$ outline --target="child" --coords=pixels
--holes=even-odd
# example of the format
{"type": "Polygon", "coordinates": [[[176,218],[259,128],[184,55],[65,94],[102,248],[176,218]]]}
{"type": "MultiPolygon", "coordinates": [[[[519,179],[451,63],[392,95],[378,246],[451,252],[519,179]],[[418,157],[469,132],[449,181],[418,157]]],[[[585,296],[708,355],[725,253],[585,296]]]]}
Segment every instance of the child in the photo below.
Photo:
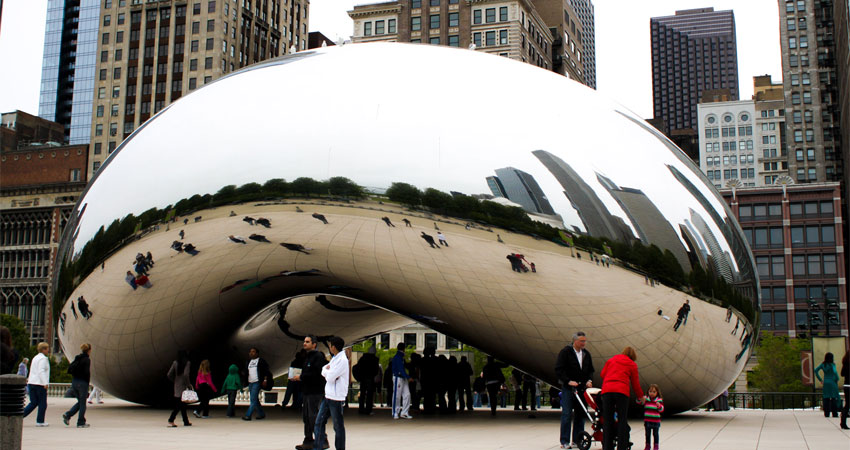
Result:
{"type": "Polygon", "coordinates": [[[200,364],[196,379],[195,388],[197,389],[200,401],[199,408],[193,411],[194,417],[203,418],[209,418],[209,401],[216,396],[217,391],[212,380],[209,360],[203,360],[200,364]]]}
{"type": "Polygon", "coordinates": [[[226,393],[228,397],[228,407],[226,413],[226,417],[233,417],[234,415],[235,403],[237,394],[243,387],[239,373],[239,369],[236,364],[232,364],[229,368],[229,373],[222,386],[222,391],[226,393]]]}
{"type": "Polygon", "coordinates": [[[656,384],[651,384],[648,390],[647,394],[644,398],[644,414],[645,436],[646,441],[645,450],[650,450],[650,437],[654,434],[654,450],[659,450],[659,434],[661,415],[664,409],[662,396],[658,387],[656,384]]]}

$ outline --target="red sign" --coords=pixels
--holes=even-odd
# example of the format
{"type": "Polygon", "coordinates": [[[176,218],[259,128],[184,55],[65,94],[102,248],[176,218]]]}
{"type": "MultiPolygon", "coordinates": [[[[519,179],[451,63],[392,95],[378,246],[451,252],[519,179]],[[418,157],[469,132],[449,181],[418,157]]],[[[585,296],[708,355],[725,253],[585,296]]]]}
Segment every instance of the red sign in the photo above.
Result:
{"type": "Polygon", "coordinates": [[[802,383],[807,386],[814,386],[814,380],[812,360],[812,351],[801,351],[801,372],[802,383]]]}

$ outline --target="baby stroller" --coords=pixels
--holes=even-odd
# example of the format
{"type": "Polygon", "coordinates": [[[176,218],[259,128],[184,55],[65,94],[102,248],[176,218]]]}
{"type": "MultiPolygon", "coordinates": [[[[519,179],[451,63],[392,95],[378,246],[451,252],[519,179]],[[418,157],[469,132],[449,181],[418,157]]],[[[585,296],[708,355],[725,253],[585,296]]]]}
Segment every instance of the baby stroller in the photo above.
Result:
{"type": "MultiPolygon", "coordinates": [[[[576,399],[581,406],[586,416],[591,422],[592,435],[584,430],[581,441],[577,443],[581,450],[589,450],[593,442],[603,442],[603,423],[601,407],[601,389],[597,388],[589,388],[584,391],[584,403],[579,396],[578,391],[573,390],[576,399]]],[[[617,445],[617,439],[615,435],[614,440],[615,449],[617,445]]],[[[632,443],[629,441],[628,448],[632,449],[632,443]]]]}

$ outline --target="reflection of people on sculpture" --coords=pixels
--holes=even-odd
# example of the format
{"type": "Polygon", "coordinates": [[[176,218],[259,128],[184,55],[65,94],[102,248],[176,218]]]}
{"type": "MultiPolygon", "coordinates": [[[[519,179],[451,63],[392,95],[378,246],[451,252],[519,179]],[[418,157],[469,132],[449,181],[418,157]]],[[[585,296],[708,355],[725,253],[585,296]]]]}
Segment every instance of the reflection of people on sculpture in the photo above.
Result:
{"type": "Polygon", "coordinates": [[[436,243],[433,237],[429,235],[424,232],[421,232],[421,236],[432,248],[436,248],[438,249],[440,248],[436,243]]]}
{"type": "Polygon", "coordinates": [[[736,335],[739,328],[740,322],[740,318],[736,316],[736,324],[734,328],[731,333],[731,335],[736,335]]]}
{"type": "Polygon", "coordinates": [[[249,223],[250,225],[254,225],[255,223],[255,219],[251,218],[253,217],[245,216],[242,220],[245,222],[249,223]]]}
{"type": "Polygon", "coordinates": [[[393,225],[389,217],[385,216],[380,219],[382,220],[386,223],[388,227],[395,227],[395,225],[393,225]]]}
{"type": "Polygon", "coordinates": [[[180,241],[181,240],[183,240],[185,235],[184,229],[183,231],[182,228],[179,232],[180,241]]]}
{"type": "Polygon", "coordinates": [[[198,222],[201,221],[202,217],[203,216],[198,216],[194,218],[194,222],[198,222]]]}
{"type": "Polygon", "coordinates": [[[199,249],[198,251],[193,244],[189,243],[187,243],[183,248],[183,250],[193,256],[197,255],[199,253],[199,249]]]}
{"type": "Polygon", "coordinates": [[[266,218],[258,218],[256,221],[256,223],[266,228],[270,228],[271,226],[270,220],[266,218]]]}
{"type": "Polygon", "coordinates": [[[180,241],[174,240],[176,241],[173,241],[170,247],[171,248],[179,253],[183,251],[183,245],[180,241]]]}
{"type": "Polygon", "coordinates": [[[436,223],[435,221],[434,224],[434,229],[438,231],[440,230],[440,229],[436,223]]]}
{"type": "Polygon", "coordinates": [[[146,255],[145,260],[147,266],[152,267],[154,264],[152,254],[149,250],[146,255]]]}
{"type": "Polygon", "coordinates": [[[445,238],[445,236],[442,232],[438,232],[437,235],[438,240],[441,245],[449,246],[445,238]]]}
{"type": "MultiPolygon", "coordinates": [[[[73,302],[71,302],[71,310],[75,318],[75,320],[78,319],[78,315],[76,311],[76,309],[73,302]]],[[[135,282],[135,278],[133,278],[134,280],[135,282]]],[[[130,273],[129,270],[128,273],[130,273]]],[[[135,287],[134,288],[135,290],[135,287]]]]}
{"type": "Polygon", "coordinates": [[[229,216],[230,217],[236,216],[237,214],[232,210],[231,209],[229,216]]]}
{"type": "Polygon", "coordinates": [[[231,241],[235,243],[247,244],[247,243],[244,237],[239,236],[229,235],[228,238],[231,241]]]}
{"type": "Polygon", "coordinates": [[[505,243],[504,242],[500,236],[500,234],[497,234],[497,242],[501,243],[505,243]]]}
{"type": "MultiPolygon", "coordinates": [[[[184,225],[187,225],[188,223],[188,218],[184,218],[184,222],[183,220],[184,225]]],[[[182,236],[181,237],[182,239],[182,236]]]]}
{"type": "Polygon", "coordinates": [[[739,354],[736,355],[735,362],[737,363],[740,359],[746,352],[750,344],[751,340],[752,333],[748,331],[750,330],[745,330],[744,335],[745,337],[742,344],[742,348],[739,354]]]}
{"type": "Polygon", "coordinates": [[[412,225],[410,221],[406,218],[403,218],[402,220],[406,227],[412,227],[412,225]]]}
{"type": "Polygon", "coordinates": [[[731,306],[728,306],[727,309],[725,321],[726,323],[730,323],[732,312],[731,306]]]}
{"type": "Polygon", "coordinates": [[[674,331],[677,331],[681,325],[686,324],[690,309],[689,300],[686,299],[684,304],[680,308],[677,313],[677,320],[674,326],[674,331]]]}
{"type": "Polygon", "coordinates": [[[520,273],[522,272],[520,266],[521,263],[519,261],[514,254],[510,254],[506,256],[506,258],[510,262],[512,271],[514,271],[520,273]]]}
{"type": "Polygon", "coordinates": [[[78,308],[80,312],[86,319],[90,319],[92,317],[92,313],[89,309],[88,303],[87,302],[82,295],[78,299],[78,308]]]}
{"type": "Polygon", "coordinates": [[[312,250],[312,248],[308,248],[300,244],[288,243],[281,243],[280,245],[289,250],[293,251],[297,251],[306,254],[311,254],[307,251],[312,250]]]}
{"type": "Polygon", "coordinates": [[[150,288],[152,285],[147,276],[143,275],[140,276],[135,279],[137,286],[141,286],[145,288],[150,288]]]}
{"type": "Polygon", "coordinates": [[[297,212],[301,213],[304,211],[298,206],[297,205],[295,209],[296,211],[297,212]]]}
{"type": "MultiPolygon", "coordinates": [[[[136,277],[129,271],[127,271],[127,273],[125,277],[125,281],[131,286],[133,290],[137,290],[136,277]]],[[[72,310],[73,308],[73,302],[72,304],[72,310]]],[[[76,311],[75,313],[75,317],[76,315],[76,311]]]]}
{"type": "Polygon", "coordinates": [[[230,285],[225,287],[220,290],[220,293],[223,293],[239,285],[248,281],[250,281],[250,279],[241,279],[230,285]]]}
{"type": "Polygon", "coordinates": [[[247,238],[255,241],[262,242],[270,243],[270,241],[263,235],[256,234],[252,234],[247,238]]]}
{"type": "Polygon", "coordinates": [[[313,213],[312,216],[314,218],[321,221],[322,222],[327,225],[328,223],[328,222],[324,215],[317,213],[313,213]]]}

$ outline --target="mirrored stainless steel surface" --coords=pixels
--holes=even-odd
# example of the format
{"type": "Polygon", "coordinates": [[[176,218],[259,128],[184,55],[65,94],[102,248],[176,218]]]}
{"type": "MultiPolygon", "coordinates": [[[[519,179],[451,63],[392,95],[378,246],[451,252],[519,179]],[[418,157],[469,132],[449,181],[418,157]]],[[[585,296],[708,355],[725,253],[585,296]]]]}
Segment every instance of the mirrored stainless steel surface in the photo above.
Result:
{"type": "Polygon", "coordinates": [[[61,306],[60,341],[68,354],[85,341],[93,344],[93,383],[122,398],[147,404],[171,395],[164,375],[179,349],[191,350],[194,360],[210,359],[217,378],[256,345],[279,374],[286,369],[305,334],[340,335],[350,343],[411,321],[420,322],[555,384],[554,358],[575,331],[586,331],[598,376],[605,360],[630,345],[637,349],[642,382],[663,385],[668,409],[683,410],[706,402],[727,388],[742,370],[757,332],[758,284],[752,257],[739,227],[723,201],[684,153],[634,114],[596,92],[549,71],[484,53],[426,45],[364,44],[297,53],[226,76],[173,103],[141,127],[112,154],[80,200],[62,243],[63,261],[55,290],[61,306]],[[149,285],[131,287],[137,254],[152,253],[154,264],[147,269],[149,285]],[[93,314],[87,319],[71,308],[83,297],[93,314]],[[510,263],[510,254],[523,254],[523,259],[510,263]],[[448,245],[437,242],[441,231],[448,245]]]}

